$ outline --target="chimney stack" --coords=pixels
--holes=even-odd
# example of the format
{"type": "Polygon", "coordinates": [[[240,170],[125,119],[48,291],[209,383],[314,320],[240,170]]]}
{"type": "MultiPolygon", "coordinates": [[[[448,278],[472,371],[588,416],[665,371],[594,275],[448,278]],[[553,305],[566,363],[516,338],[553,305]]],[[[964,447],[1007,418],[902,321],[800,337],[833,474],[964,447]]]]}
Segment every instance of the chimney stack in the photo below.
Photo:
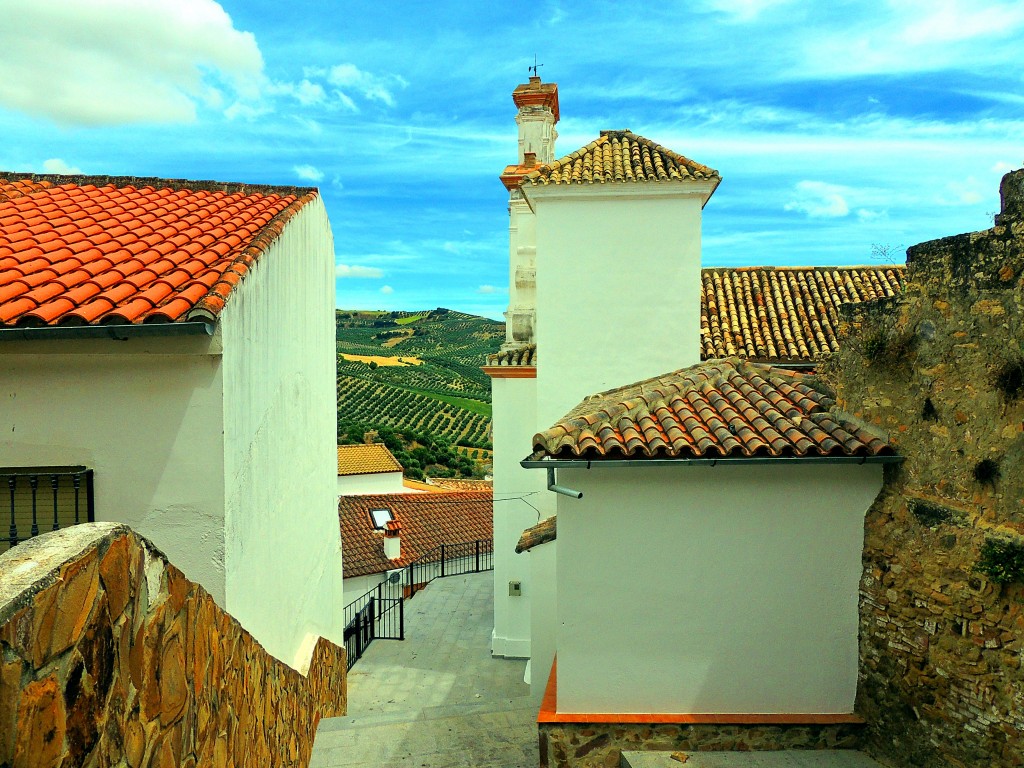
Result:
{"type": "Polygon", "coordinates": [[[399,522],[395,520],[391,520],[386,523],[384,534],[383,544],[385,557],[391,560],[396,560],[401,557],[400,536],[401,526],[399,522]]]}
{"type": "Polygon", "coordinates": [[[519,128],[519,150],[518,159],[520,165],[528,165],[525,160],[526,152],[535,153],[536,162],[544,164],[555,161],[555,143],[557,132],[554,127],[559,118],[558,86],[554,83],[542,83],[540,77],[531,76],[528,83],[518,85],[511,96],[519,111],[515,119],[519,128]]]}

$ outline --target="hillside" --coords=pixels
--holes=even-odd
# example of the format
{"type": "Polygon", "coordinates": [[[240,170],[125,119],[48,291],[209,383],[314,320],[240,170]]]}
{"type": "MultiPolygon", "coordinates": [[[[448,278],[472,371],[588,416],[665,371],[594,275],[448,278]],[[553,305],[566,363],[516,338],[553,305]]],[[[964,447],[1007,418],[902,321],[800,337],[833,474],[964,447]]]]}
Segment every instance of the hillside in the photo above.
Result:
{"type": "MultiPolygon", "coordinates": [[[[505,337],[504,323],[441,308],[422,312],[382,312],[339,309],[336,314],[338,365],[338,443],[361,442],[367,429],[389,434],[397,433],[408,452],[426,444],[452,447],[453,451],[473,458],[479,467],[490,460],[490,380],[480,369],[487,355],[496,351],[505,337]]],[[[425,469],[428,474],[469,474],[464,467],[453,467],[454,461],[428,469],[413,467],[406,473],[416,478],[425,469]]]]}

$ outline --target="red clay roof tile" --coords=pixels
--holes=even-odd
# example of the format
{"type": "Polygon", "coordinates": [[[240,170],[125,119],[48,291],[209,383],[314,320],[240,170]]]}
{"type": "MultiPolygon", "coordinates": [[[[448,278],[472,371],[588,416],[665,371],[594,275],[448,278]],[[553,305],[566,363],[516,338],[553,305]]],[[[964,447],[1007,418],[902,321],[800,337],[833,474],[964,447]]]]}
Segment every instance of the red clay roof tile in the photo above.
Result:
{"type": "Polygon", "coordinates": [[[813,376],[731,358],[706,362],[659,377],[589,397],[553,427],[534,436],[535,457],[603,459],[644,458],[681,458],[875,456],[895,454],[885,435],[856,423],[851,417],[835,410],[835,400],[813,376]]]}
{"type": "Polygon", "coordinates": [[[483,540],[493,540],[493,516],[492,495],[490,491],[388,494],[361,496],[342,496],[339,502],[339,515],[343,552],[343,576],[350,577],[382,572],[407,565],[432,549],[441,545],[483,540]],[[370,512],[374,509],[389,509],[401,527],[401,559],[388,560],[383,553],[383,532],[374,530],[370,512]]]}
{"type": "Polygon", "coordinates": [[[214,319],[241,278],[280,233],[285,222],[317,194],[316,190],[173,180],[90,177],[37,176],[0,172],[0,324],[63,324],[73,322],[162,322],[189,319],[214,319]]]}

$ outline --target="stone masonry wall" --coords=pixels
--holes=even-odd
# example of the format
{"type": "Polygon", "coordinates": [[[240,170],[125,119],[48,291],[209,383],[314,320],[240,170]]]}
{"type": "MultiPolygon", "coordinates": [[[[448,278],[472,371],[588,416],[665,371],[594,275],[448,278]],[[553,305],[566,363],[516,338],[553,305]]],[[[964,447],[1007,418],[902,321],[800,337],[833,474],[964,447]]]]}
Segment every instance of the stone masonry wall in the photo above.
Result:
{"type": "Polygon", "coordinates": [[[763,751],[793,749],[849,749],[857,747],[861,725],[747,725],[652,723],[648,724],[613,723],[539,723],[540,768],[618,768],[622,751],[640,751],[687,752],[728,750],[745,751],[763,751]]]}
{"type": "Polygon", "coordinates": [[[190,582],[149,543],[124,526],[113,524],[81,525],[35,538],[0,556],[0,767],[117,766],[136,768],[183,766],[307,766],[318,719],[346,712],[345,651],[320,638],[306,677],[271,656],[229,615],[223,612],[201,586],[190,582]]]}
{"type": "Polygon", "coordinates": [[[888,469],[884,489],[867,515],[861,602],[861,664],[857,712],[868,720],[864,743],[871,752],[905,766],[1023,766],[1024,758],[1024,672],[1021,668],[1024,627],[1024,222],[1024,170],[1004,177],[1002,211],[992,229],[924,243],[908,250],[908,283],[905,296],[893,301],[847,309],[848,335],[839,354],[824,369],[839,394],[839,407],[886,429],[907,461],[888,469]]]}

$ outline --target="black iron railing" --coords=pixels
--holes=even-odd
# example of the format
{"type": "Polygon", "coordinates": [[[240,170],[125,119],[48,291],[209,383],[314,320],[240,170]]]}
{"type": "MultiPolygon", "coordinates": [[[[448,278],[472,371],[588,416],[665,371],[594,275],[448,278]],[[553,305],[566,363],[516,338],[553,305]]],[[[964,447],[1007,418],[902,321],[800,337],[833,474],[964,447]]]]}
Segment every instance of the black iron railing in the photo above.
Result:
{"type": "Polygon", "coordinates": [[[80,466],[66,467],[44,467],[0,468],[0,492],[4,497],[0,510],[0,535],[0,552],[41,533],[81,523],[94,521],[93,471],[80,466]]]}
{"type": "Polygon", "coordinates": [[[402,569],[391,572],[387,579],[346,605],[344,611],[345,628],[344,637],[349,669],[360,658],[374,639],[405,640],[404,602],[436,578],[493,570],[493,539],[488,539],[451,544],[444,544],[430,550],[402,569]]]}
{"type": "Polygon", "coordinates": [[[409,587],[408,596],[412,596],[435,578],[493,570],[493,539],[487,539],[451,544],[443,544],[425,553],[406,567],[406,582],[409,587]]]}
{"type": "Polygon", "coordinates": [[[405,592],[401,572],[396,572],[390,577],[345,606],[344,613],[345,626],[344,641],[347,653],[347,665],[349,669],[361,657],[373,639],[391,639],[404,640],[404,602],[405,592]]]}

